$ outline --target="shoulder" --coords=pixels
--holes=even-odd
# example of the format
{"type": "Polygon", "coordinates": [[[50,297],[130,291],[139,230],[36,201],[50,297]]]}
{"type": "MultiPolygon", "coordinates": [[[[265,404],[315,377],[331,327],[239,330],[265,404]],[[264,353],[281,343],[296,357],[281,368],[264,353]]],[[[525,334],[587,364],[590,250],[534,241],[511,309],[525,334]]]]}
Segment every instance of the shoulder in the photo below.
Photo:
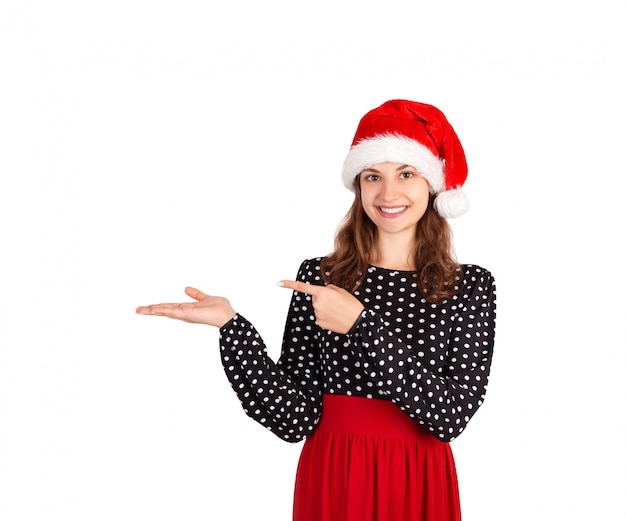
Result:
{"type": "Polygon", "coordinates": [[[481,266],[474,264],[461,264],[460,269],[462,273],[462,277],[464,281],[473,281],[482,279],[487,280],[493,280],[494,278],[492,273],[487,269],[481,266]]]}
{"type": "Polygon", "coordinates": [[[464,294],[474,294],[489,295],[495,298],[495,280],[493,274],[487,269],[481,266],[474,264],[462,264],[460,267],[461,274],[459,282],[460,282],[460,288],[464,294]]]}
{"type": "Polygon", "coordinates": [[[315,258],[305,259],[300,265],[297,276],[298,280],[315,284],[323,284],[321,269],[321,264],[323,257],[313,257],[315,258]]]}

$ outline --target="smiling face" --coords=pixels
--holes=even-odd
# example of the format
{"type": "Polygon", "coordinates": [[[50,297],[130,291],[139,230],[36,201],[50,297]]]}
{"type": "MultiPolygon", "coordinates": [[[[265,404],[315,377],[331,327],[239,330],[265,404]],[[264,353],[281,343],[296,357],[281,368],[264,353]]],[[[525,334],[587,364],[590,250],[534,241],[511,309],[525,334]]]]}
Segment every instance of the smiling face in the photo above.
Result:
{"type": "Polygon", "coordinates": [[[417,225],[427,209],[429,196],[429,184],[412,166],[389,162],[382,162],[374,165],[362,171],[359,178],[362,205],[367,215],[376,226],[379,234],[383,233],[390,234],[406,233],[408,237],[414,237],[417,225]]]}

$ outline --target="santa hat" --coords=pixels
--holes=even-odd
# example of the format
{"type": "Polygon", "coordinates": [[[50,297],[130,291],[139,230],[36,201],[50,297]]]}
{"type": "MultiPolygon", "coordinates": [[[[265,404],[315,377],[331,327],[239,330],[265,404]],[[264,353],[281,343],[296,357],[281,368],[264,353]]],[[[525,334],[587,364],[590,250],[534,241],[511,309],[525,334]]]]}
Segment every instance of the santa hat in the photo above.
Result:
{"type": "Polygon", "coordinates": [[[432,193],[436,194],[434,206],[437,212],[445,218],[459,217],[469,209],[469,203],[462,189],[467,176],[467,165],[464,151],[454,130],[442,112],[434,106],[408,100],[390,100],[367,113],[360,121],[349,152],[343,165],[342,180],[347,189],[354,190],[354,179],[365,169],[377,163],[386,162],[402,163],[414,167],[428,182],[432,193]]]}

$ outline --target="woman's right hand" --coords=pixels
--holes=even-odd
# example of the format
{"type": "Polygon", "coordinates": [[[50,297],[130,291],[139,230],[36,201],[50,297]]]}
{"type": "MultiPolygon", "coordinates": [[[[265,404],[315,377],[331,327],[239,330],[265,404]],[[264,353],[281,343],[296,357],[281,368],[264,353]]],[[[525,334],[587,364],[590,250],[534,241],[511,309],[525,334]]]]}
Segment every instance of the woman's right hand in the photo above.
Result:
{"type": "Polygon", "coordinates": [[[136,309],[137,314],[158,316],[162,316],[191,323],[205,324],[214,326],[220,328],[236,315],[236,313],[226,298],[206,295],[199,290],[191,287],[186,287],[184,292],[190,297],[196,300],[196,302],[180,303],[167,303],[141,306],[136,309]]]}

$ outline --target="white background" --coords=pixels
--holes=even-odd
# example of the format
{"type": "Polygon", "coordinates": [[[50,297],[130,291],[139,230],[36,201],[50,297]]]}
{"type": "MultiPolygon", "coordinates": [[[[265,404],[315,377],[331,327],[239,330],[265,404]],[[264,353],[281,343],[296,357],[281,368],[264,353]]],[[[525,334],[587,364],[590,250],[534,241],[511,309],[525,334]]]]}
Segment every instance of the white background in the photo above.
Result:
{"type": "Polygon", "coordinates": [[[388,99],[401,97],[432,103],[444,111],[462,139],[471,171],[465,187],[473,208],[453,223],[459,261],[482,264],[494,273],[498,286],[498,331],[488,399],[463,435],[454,442],[465,520],[626,519],[624,465],[624,272],[622,255],[624,211],[624,33],[617,1],[448,2],[444,1],[331,2],[110,0],[106,1],[0,1],[0,516],[1,520],[289,520],[295,465],[301,446],[284,443],[246,417],[221,370],[216,329],[134,314],[137,305],[183,300],[186,284],[226,296],[263,333],[272,357],[278,357],[289,293],[274,282],[294,276],[302,259],[329,253],[335,228],[352,199],[340,182],[340,168],[361,115],[388,99]]]}

